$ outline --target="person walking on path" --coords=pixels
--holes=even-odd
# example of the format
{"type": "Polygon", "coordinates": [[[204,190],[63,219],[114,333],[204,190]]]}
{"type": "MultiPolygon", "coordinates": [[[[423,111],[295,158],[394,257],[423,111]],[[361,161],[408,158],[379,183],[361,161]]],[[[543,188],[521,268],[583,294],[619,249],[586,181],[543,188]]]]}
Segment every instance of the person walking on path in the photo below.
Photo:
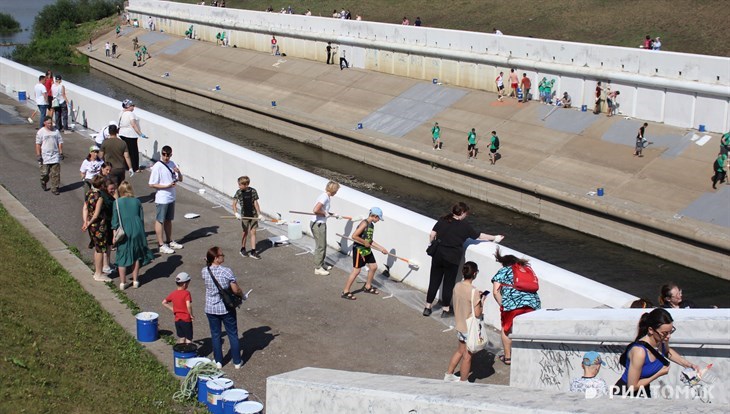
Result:
{"type": "Polygon", "coordinates": [[[713,189],[717,189],[716,185],[718,182],[723,183],[726,181],[726,166],[728,158],[728,155],[726,154],[719,153],[717,158],[713,164],[713,170],[714,174],[712,178],[712,184],[713,189]]]}
{"type": "Polygon", "coordinates": [[[495,165],[496,161],[499,157],[498,152],[500,144],[498,136],[497,137],[496,131],[492,131],[490,141],[490,152],[489,156],[491,165],[495,165]]]}
{"type": "Polygon", "coordinates": [[[131,166],[132,164],[126,142],[117,136],[118,128],[113,124],[108,126],[108,131],[109,137],[102,142],[100,149],[99,156],[107,163],[111,163],[112,167],[110,174],[118,185],[125,180],[125,172],[128,167],[131,178],[135,173],[131,166]]]}
{"type": "Polygon", "coordinates": [[[270,42],[271,46],[271,55],[276,55],[277,50],[278,48],[277,44],[278,42],[273,34],[270,42]]]}
{"type": "Polygon", "coordinates": [[[648,123],[644,123],[639,129],[636,138],[635,149],[634,156],[643,157],[642,151],[645,146],[647,142],[644,136],[645,134],[645,130],[648,126],[648,123]]]}
{"type": "Polygon", "coordinates": [[[495,81],[497,93],[497,99],[500,103],[501,102],[503,101],[504,89],[505,89],[504,85],[503,72],[499,72],[499,74],[496,78],[495,81]]]}
{"type": "Polygon", "coordinates": [[[55,75],[55,82],[51,88],[51,93],[53,98],[52,105],[55,116],[55,124],[57,129],[67,134],[71,133],[68,123],[68,106],[65,86],[62,83],[62,79],[61,75],[55,75]]]}
{"type": "Polygon", "coordinates": [[[325,263],[327,242],[327,231],[326,227],[327,219],[335,214],[330,212],[330,208],[331,198],[335,196],[341,186],[337,182],[329,181],[325,188],[325,192],[318,197],[312,210],[314,215],[310,223],[310,228],[315,241],[314,262],[315,266],[314,275],[329,275],[331,267],[325,263]]]}
{"type": "Polygon", "coordinates": [[[441,317],[454,316],[451,307],[451,299],[460,263],[464,253],[464,243],[469,239],[499,243],[505,237],[501,235],[495,236],[479,232],[469,224],[465,220],[469,213],[469,208],[464,202],[459,202],[452,207],[450,212],[439,219],[430,233],[429,238],[430,243],[436,243],[438,247],[432,257],[429,283],[423,316],[430,316],[432,312],[432,304],[443,281],[443,287],[441,291],[443,309],[441,317]]]}
{"type": "Polygon", "coordinates": [[[103,259],[109,248],[107,236],[107,229],[110,224],[103,212],[104,202],[101,193],[104,182],[104,178],[100,176],[95,176],[91,181],[91,188],[85,193],[85,201],[82,210],[82,225],[81,230],[88,232],[90,239],[89,248],[94,250],[93,258],[94,264],[94,271],[93,278],[97,281],[108,282],[112,280],[109,277],[103,274],[103,259]]]}
{"type": "Polygon", "coordinates": [[[191,279],[188,273],[182,272],[176,276],[175,281],[178,288],[172,292],[162,301],[162,305],[169,309],[174,314],[176,333],[178,338],[177,343],[181,343],[188,344],[192,343],[193,335],[193,321],[194,319],[192,307],[192,298],[188,289],[191,279]]]}
{"type": "Polygon", "coordinates": [[[476,159],[477,155],[477,138],[475,128],[472,128],[467,137],[468,147],[467,145],[468,156],[468,160],[471,160],[472,158],[476,159]]]}
{"type": "Polygon", "coordinates": [[[54,116],[54,112],[52,102],[53,98],[52,93],[52,88],[54,81],[54,77],[52,72],[49,68],[46,73],[44,81],[44,85],[46,89],[46,103],[48,110],[47,116],[48,114],[53,120],[54,116]]]}
{"type": "Polygon", "coordinates": [[[673,325],[673,319],[668,311],[663,308],[658,308],[643,314],[640,319],[636,339],[628,345],[619,359],[619,363],[626,368],[613,388],[613,395],[618,395],[651,398],[651,383],[657,379],[669,373],[670,360],[685,368],[691,368],[697,372],[701,371],[698,366],[691,363],[669,346],[669,340],[676,329],[673,325]]]}
{"type": "Polygon", "coordinates": [[[221,326],[224,326],[229,340],[231,357],[235,369],[241,369],[242,361],[239,340],[236,309],[227,310],[213,277],[223,290],[229,289],[232,294],[242,298],[246,298],[238,284],[237,279],[230,268],[223,266],[225,256],[219,247],[213,246],[206,254],[206,265],[200,272],[205,285],[205,312],[209,323],[214,359],[219,370],[222,366],[223,361],[222,342],[222,333],[221,326]]]}
{"type": "Polygon", "coordinates": [[[529,102],[530,97],[531,81],[525,72],[524,74],[523,72],[523,77],[521,80],[521,87],[522,93],[523,95],[522,100],[518,101],[521,103],[525,103],[529,102]]]}
{"type": "Polygon", "coordinates": [[[36,135],[35,146],[35,151],[40,167],[40,181],[43,191],[48,191],[47,185],[50,180],[51,190],[54,195],[59,195],[60,177],[61,169],[60,162],[64,159],[63,148],[63,139],[59,131],[54,129],[51,117],[46,115],[43,122],[43,127],[39,129],[36,135]]]}
{"type": "Polygon", "coordinates": [[[492,279],[493,287],[493,294],[496,301],[500,307],[501,319],[501,336],[504,350],[504,354],[499,357],[500,361],[507,365],[511,365],[511,354],[512,340],[508,337],[511,334],[514,317],[540,309],[541,303],[539,296],[536,292],[527,292],[519,290],[514,286],[515,282],[513,270],[513,265],[528,266],[528,261],[524,259],[520,259],[512,255],[502,256],[498,247],[495,253],[495,258],[503,266],[492,279]]]}
{"type": "Polygon", "coordinates": [[[138,138],[146,139],[148,137],[141,132],[138,119],[134,113],[135,105],[131,100],[127,99],[122,102],[123,111],[121,112],[118,126],[120,138],[126,143],[131,163],[130,168],[134,173],[139,172],[139,161],[138,138]]]}
{"type": "Polygon", "coordinates": [[[257,191],[252,187],[250,187],[250,178],[247,176],[240,176],[237,181],[239,188],[234,195],[232,209],[236,218],[241,221],[243,231],[241,243],[240,255],[244,257],[250,257],[258,260],[262,259],[256,250],[256,230],[259,224],[258,219],[261,215],[259,204],[259,197],[257,191]],[[246,240],[250,233],[251,249],[247,255],[246,248],[246,240]],[[240,204],[240,214],[238,207],[240,204]]]}
{"type": "Polygon", "coordinates": [[[730,132],[727,132],[721,136],[720,150],[720,154],[727,155],[730,150],[730,132]]]}
{"type": "Polygon", "coordinates": [[[125,280],[130,267],[132,271],[132,287],[136,289],[140,286],[138,280],[140,267],[146,265],[152,261],[154,257],[148,246],[144,225],[144,213],[141,202],[134,195],[133,188],[127,180],[119,184],[118,193],[119,197],[115,202],[112,214],[112,229],[115,230],[121,227],[124,231],[126,236],[122,241],[117,244],[116,256],[115,260],[117,265],[120,279],[119,289],[124,290],[131,285],[125,280]]]}
{"type": "Polygon", "coordinates": [[[508,96],[515,98],[517,98],[517,90],[519,86],[519,81],[518,76],[514,68],[510,70],[509,80],[511,88],[510,95],[508,96]]]}
{"type": "Polygon", "coordinates": [[[453,289],[453,298],[455,325],[458,343],[457,349],[450,359],[447,371],[444,376],[444,381],[450,382],[467,381],[470,374],[471,366],[472,354],[467,348],[466,343],[468,330],[467,323],[467,319],[473,315],[477,318],[481,318],[483,313],[483,302],[489,292],[483,293],[473,287],[473,282],[476,278],[479,270],[475,262],[469,261],[464,264],[462,268],[463,281],[459,282],[453,289]],[[460,376],[456,376],[454,373],[458,364],[461,363],[460,370],[460,376]]]}
{"type": "MultiPolygon", "coordinates": [[[[104,179],[104,183],[100,193],[103,200],[103,207],[102,211],[108,225],[106,234],[107,246],[111,246],[114,244],[113,239],[113,234],[111,226],[113,217],[114,203],[118,197],[117,188],[117,183],[110,177],[106,177],[100,174],[99,175],[104,179]]],[[[103,256],[103,262],[102,273],[109,276],[113,271],[111,264],[111,248],[107,248],[106,252],[103,256]]]]}
{"type": "Polygon", "coordinates": [[[349,63],[346,58],[346,49],[343,48],[342,52],[339,59],[340,69],[342,70],[345,68],[349,68],[349,63]]]}
{"type": "Polygon", "coordinates": [[[109,41],[106,41],[105,46],[105,56],[107,57],[111,57],[111,46],[109,41]]]}
{"type": "Polygon", "coordinates": [[[434,125],[431,130],[433,146],[433,150],[441,150],[442,148],[442,143],[440,140],[440,127],[437,121],[436,123],[435,121],[434,125]]]}
{"type": "Polygon", "coordinates": [[[172,237],[172,223],[175,213],[176,187],[176,182],[183,182],[183,175],[175,163],[171,160],[172,154],[172,148],[166,145],[161,148],[161,158],[152,166],[150,178],[148,183],[150,187],[156,189],[155,200],[156,209],[155,228],[155,232],[158,243],[160,253],[171,254],[177,249],[182,249],[183,245],[174,241],[172,237]]]}
{"type": "MultiPolygon", "coordinates": [[[[38,129],[43,128],[45,118],[46,118],[49,106],[47,96],[48,98],[47,91],[45,85],[45,75],[40,75],[38,79],[38,83],[34,86],[34,90],[35,100],[38,110],[39,116],[39,120],[38,129]]],[[[32,116],[28,119],[31,124],[32,122],[32,116]]]]}
{"type": "Polygon", "coordinates": [[[372,207],[369,212],[368,218],[360,223],[350,237],[354,240],[352,254],[353,268],[346,282],[341,295],[342,299],[356,300],[351,290],[353,284],[355,280],[360,273],[362,268],[367,265],[368,269],[366,282],[362,289],[363,292],[371,294],[378,295],[380,291],[372,285],[377,267],[376,261],[371,248],[375,248],[384,254],[388,254],[387,250],[374,241],[374,229],[375,223],[383,220],[383,211],[378,207],[372,207]]]}
{"type": "Polygon", "coordinates": [[[93,144],[89,149],[89,153],[80,166],[80,176],[87,190],[91,190],[93,187],[91,183],[92,179],[100,173],[103,162],[99,156],[99,147],[93,144]]]}

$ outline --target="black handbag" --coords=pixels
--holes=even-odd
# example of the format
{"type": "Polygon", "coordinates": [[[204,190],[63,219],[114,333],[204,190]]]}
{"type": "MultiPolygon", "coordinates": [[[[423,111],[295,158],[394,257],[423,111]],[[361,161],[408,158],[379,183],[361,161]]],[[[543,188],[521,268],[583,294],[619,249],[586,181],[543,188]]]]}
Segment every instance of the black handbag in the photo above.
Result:
{"type": "Polygon", "coordinates": [[[428,246],[426,250],[427,255],[431,256],[433,257],[437,251],[438,247],[441,243],[440,239],[436,238],[437,239],[432,240],[428,246]]]}
{"type": "Polygon", "coordinates": [[[209,266],[208,265],[207,269],[211,277],[218,290],[225,307],[229,312],[234,311],[242,305],[243,299],[239,296],[234,294],[230,286],[224,289],[221,286],[217,280],[214,276],[209,266]]]}

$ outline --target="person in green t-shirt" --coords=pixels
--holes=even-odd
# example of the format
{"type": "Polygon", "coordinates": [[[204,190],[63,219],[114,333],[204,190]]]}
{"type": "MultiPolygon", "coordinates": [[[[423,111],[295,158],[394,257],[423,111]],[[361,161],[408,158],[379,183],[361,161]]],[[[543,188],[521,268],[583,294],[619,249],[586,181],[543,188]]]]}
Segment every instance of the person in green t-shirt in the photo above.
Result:
{"type": "Polygon", "coordinates": [[[730,132],[726,132],[728,133],[723,134],[721,138],[720,151],[721,154],[727,155],[730,150],[730,132]]]}
{"type": "Polygon", "coordinates": [[[477,155],[477,147],[476,149],[477,142],[477,138],[475,130],[475,128],[472,128],[467,137],[468,145],[468,159],[469,161],[472,157],[476,159],[477,155]]]}
{"type": "Polygon", "coordinates": [[[434,125],[431,131],[432,135],[433,147],[434,150],[441,150],[442,146],[442,144],[440,140],[440,127],[437,121],[434,125]]]}
{"type": "Polygon", "coordinates": [[[713,189],[717,189],[716,185],[718,182],[723,183],[726,181],[726,164],[729,157],[725,154],[719,153],[717,158],[713,164],[713,170],[714,174],[712,178],[713,189]]]}
{"type": "Polygon", "coordinates": [[[492,135],[490,141],[490,152],[489,156],[491,165],[495,164],[498,157],[499,157],[497,153],[499,149],[499,144],[500,146],[498,135],[497,137],[496,131],[492,131],[491,133],[492,135]]]}
{"type": "Polygon", "coordinates": [[[363,292],[376,295],[380,293],[372,284],[377,267],[375,258],[372,252],[372,248],[377,248],[382,254],[388,254],[387,250],[377,243],[373,241],[374,229],[374,224],[383,220],[383,211],[378,207],[371,208],[367,219],[363,220],[352,234],[351,239],[354,241],[352,255],[353,259],[353,269],[348,278],[341,294],[341,298],[349,300],[357,300],[351,291],[352,285],[363,267],[367,264],[368,272],[366,282],[362,289],[363,292]]]}

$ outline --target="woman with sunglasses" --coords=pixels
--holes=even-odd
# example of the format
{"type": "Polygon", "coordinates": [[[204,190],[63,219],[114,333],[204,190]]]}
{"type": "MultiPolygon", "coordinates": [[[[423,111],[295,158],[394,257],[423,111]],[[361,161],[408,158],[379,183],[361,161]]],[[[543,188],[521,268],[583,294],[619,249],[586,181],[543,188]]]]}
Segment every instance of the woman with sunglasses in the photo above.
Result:
{"type": "Polygon", "coordinates": [[[651,398],[650,383],[668,373],[670,361],[674,362],[686,368],[692,368],[699,373],[699,367],[689,362],[669,346],[669,339],[676,329],[673,325],[673,320],[668,311],[662,308],[658,308],[643,314],[639,322],[637,336],[634,342],[630,343],[618,361],[625,366],[625,370],[621,377],[613,388],[613,395],[624,395],[651,398]]]}

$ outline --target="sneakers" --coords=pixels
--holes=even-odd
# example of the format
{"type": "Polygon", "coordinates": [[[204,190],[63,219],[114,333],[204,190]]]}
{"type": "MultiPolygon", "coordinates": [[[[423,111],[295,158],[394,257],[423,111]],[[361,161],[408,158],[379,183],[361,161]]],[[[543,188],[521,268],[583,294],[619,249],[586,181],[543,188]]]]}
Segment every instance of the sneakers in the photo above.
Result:
{"type": "Polygon", "coordinates": [[[239,252],[239,254],[243,257],[247,257],[247,254],[245,248],[241,248],[239,252]]]}
{"type": "Polygon", "coordinates": [[[443,310],[441,314],[441,318],[445,318],[452,317],[454,316],[454,312],[453,309],[449,309],[447,312],[447,310],[443,310]]]}
{"type": "Polygon", "coordinates": [[[248,257],[252,258],[256,260],[261,260],[261,258],[259,254],[254,250],[252,250],[248,253],[248,257]]]}
{"type": "Polygon", "coordinates": [[[222,364],[219,362],[215,362],[217,369],[220,369],[218,370],[222,369],[222,364]]]}
{"type": "Polygon", "coordinates": [[[105,267],[102,269],[102,273],[106,275],[110,274],[114,272],[114,269],[111,267],[105,267]]]}
{"type": "Polygon", "coordinates": [[[444,377],[444,381],[449,382],[458,382],[461,380],[460,377],[453,374],[445,373],[444,377]]]}
{"type": "Polygon", "coordinates": [[[134,289],[138,289],[140,285],[138,281],[134,281],[132,282],[132,286],[134,289]]]}
{"type": "Polygon", "coordinates": [[[130,286],[131,282],[126,282],[124,283],[120,283],[119,285],[119,289],[123,291],[128,287],[130,286]]]}
{"type": "Polygon", "coordinates": [[[241,368],[242,368],[243,364],[244,363],[240,363],[238,364],[234,364],[234,368],[237,370],[241,368]]]}
{"type": "Polygon", "coordinates": [[[98,274],[94,274],[93,277],[95,281],[106,282],[110,282],[112,279],[107,276],[103,274],[97,275],[98,274]]]}
{"type": "Polygon", "coordinates": [[[314,269],[314,274],[317,275],[329,275],[330,273],[330,272],[321,267],[314,269]]]}
{"type": "Polygon", "coordinates": [[[331,265],[327,264],[323,264],[322,268],[328,271],[332,269],[334,267],[331,265]]]}
{"type": "Polygon", "coordinates": [[[170,254],[174,253],[174,250],[171,248],[166,244],[163,245],[159,247],[159,252],[161,253],[170,254]]]}
{"type": "Polygon", "coordinates": [[[174,241],[170,241],[167,245],[171,248],[176,250],[179,249],[183,249],[184,247],[184,246],[174,241]]]}
{"type": "Polygon", "coordinates": [[[432,308],[424,308],[422,315],[427,317],[431,315],[432,313],[432,308]]]}

